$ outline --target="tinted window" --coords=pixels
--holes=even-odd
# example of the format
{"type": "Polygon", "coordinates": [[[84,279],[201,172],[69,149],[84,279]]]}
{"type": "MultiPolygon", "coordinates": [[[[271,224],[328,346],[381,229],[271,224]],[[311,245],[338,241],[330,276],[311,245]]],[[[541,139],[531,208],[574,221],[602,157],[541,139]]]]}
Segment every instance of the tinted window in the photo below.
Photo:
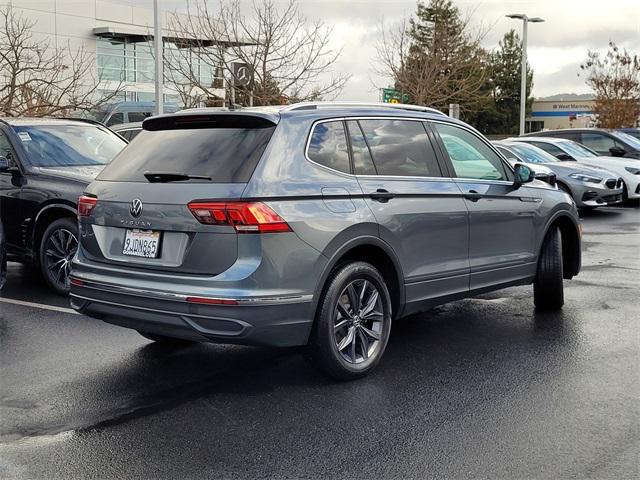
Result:
{"type": "Polygon", "coordinates": [[[143,121],[147,117],[151,116],[151,112],[128,112],[128,122],[139,122],[143,121]]]}
{"type": "Polygon", "coordinates": [[[575,157],[594,157],[598,156],[594,151],[589,149],[583,145],[579,143],[567,140],[563,140],[558,143],[559,147],[565,152],[575,157]]]}
{"type": "Polygon", "coordinates": [[[599,153],[609,154],[609,149],[616,146],[622,147],[622,144],[620,142],[616,142],[613,138],[607,136],[599,133],[582,133],[582,139],[581,143],[587,147],[599,153]]]}
{"type": "Polygon", "coordinates": [[[367,145],[363,134],[359,126],[357,121],[348,121],[347,123],[350,137],[353,157],[354,171],[356,174],[363,175],[375,175],[377,172],[373,163],[369,149],[367,145]]]}
{"type": "Polygon", "coordinates": [[[106,123],[107,126],[110,126],[118,124],[124,123],[124,114],[120,112],[121,113],[114,113],[109,119],[106,123]]]}
{"type": "Polygon", "coordinates": [[[309,158],[315,162],[330,168],[347,173],[351,172],[348,151],[343,121],[321,122],[315,126],[309,143],[308,154],[309,158]]]}
{"type": "Polygon", "coordinates": [[[552,144],[541,142],[528,142],[531,144],[556,157],[561,154],[565,154],[565,152],[561,149],[552,144]]]}
{"type": "Polygon", "coordinates": [[[442,175],[432,147],[422,123],[418,121],[380,119],[382,120],[363,120],[359,121],[371,152],[375,166],[379,175],[402,176],[419,176],[436,177],[442,175]]]}
{"type": "Polygon", "coordinates": [[[440,135],[448,154],[457,177],[462,178],[493,180],[507,180],[507,178],[501,158],[485,143],[473,134],[463,129],[454,126],[435,123],[433,125],[440,135]]]}
{"type": "Polygon", "coordinates": [[[579,134],[577,133],[571,132],[567,132],[561,131],[563,132],[545,132],[545,135],[548,134],[551,136],[559,138],[563,138],[568,139],[574,141],[579,141],[579,134]]]}
{"type": "Polygon", "coordinates": [[[143,129],[133,129],[128,131],[128,135],[130,136],[126,137],[130,140],[131,140],[137,136],[142,130],[143,129]]]}
{"type": "Polygon", "coordinates": [[[142,130],[140,129],[132,129],[128,130],[124,130],[118,131],[118,133],[129,141],[130,141],[142,130]]]}
{"type": "Polygon", "coordinates": [[[108,163],[126,146],[126,142],[106,128],[86,124],[74,125],[56,125],[14,126],[23,147],[27,153],[27,158],[32,165],[41,167],[93,165],[104,165],[108,163]]]}
{"type": "Polygon", "coordinates": [[[509,146],[527,162],[540,164],[547,163],[551,163],[558,162],[557,158],[540,149],[533,145],[529,145],[524,143],[521,143],[517,145],[511,145],[509,146]]]}
{"type": "MultiPolygon", "coordinates": [[[[212,177],[214,183],[243,183],[248,181],[270,139],[275,127],[263,128],[186,128],[148,131],[144,129],[137,137],[99,176],[99,180],[146,182],[144,172],[173,172],[212,177]]],[[[191,180],[191,182],[208,182],[208,180],[191,180]]]]}
{"type": "Polygon", "coordinates": [[[3,156],[9,160],[15,159],[13,149],[5,133],[0,130],[0,156],[3,156]]]}
{"type": "Polygon", "coordinates": [[[516,161],[520,161],[520,159],[512,152],[506,148],[505,148],[501,146],[496,146],[497,149],[508,159],[516,161]]]}

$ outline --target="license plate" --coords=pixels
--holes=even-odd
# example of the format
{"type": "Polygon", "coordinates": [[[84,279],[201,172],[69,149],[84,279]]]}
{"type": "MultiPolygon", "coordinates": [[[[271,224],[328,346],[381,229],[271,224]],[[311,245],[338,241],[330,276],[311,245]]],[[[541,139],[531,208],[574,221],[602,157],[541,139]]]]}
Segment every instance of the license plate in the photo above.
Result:
{"type": "Polygon", "coordinates": [[[126,230],[123,248],[123,255],[135,256],[149,258],[156,258],[158,254],[161,233],[156,231],[135,229],[131,230],[126,230]]]}

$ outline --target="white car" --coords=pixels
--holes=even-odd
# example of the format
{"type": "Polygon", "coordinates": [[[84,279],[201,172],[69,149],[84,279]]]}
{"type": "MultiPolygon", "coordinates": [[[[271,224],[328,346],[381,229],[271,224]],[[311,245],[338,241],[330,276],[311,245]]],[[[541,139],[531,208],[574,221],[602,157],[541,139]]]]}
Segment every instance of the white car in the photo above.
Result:
{"type": "Polygon", "coordinates": [[[624,199],[640,199],[640,160],[634,158],[599,156],[594,152],[586,147],[576,142],[561,138],[531,136],[533,137],[514,137],[506,141],[523,142],[536,146],[561,160],[570,161],[576,161],[583,164],[605,169],[616,174],[622,178],[624,183],[623,196],[624,199]]]}

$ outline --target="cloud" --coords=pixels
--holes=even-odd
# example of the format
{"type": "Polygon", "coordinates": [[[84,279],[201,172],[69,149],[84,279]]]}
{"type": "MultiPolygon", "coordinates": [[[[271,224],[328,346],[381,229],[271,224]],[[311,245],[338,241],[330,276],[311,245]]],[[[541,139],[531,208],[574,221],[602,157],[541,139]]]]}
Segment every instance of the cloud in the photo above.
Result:
{"type": "MultiPolygon", "coordinates": [[[[544,18],[546,22],[529,26],[528,44],[529,62],[534,70],[534,95],[540,96],[563,92],[586,92],[585,81],[577,76],[580,61],[584,59],[589,49],[605,50],[610,39],[632,51],[640,52],[640,0],[518,0],[453,0],[463,13],[471,15],[473,26],[489,28],[483,44],[487,49],[495,49],[503,35],[512,28],[521,34],[522,22],[505,18],[507,13],[523,13],[544,18]]],[[[334,28],[333,48],[343,47],[343,54],[335,68],[354,75],[340,96],[340,100],[378,100],[378,94],[374,85],[387,85],[387,80],[375,75],[373,63],[376,53],[377,28],[382,20],[392,22],[412,15],[416,8],[416,0],[298,0],[299,10],[312,21],[319,20],[334,28]]],[[[164,9],[183,9],[187,0],[163,0],[164,9]]],[[[136,0],[136,4],[145,3],[151,6],[151,0],[136,0]]],[[[274,0],[279,5],[285,5],[289,0],[274,0]]],[[[244,0],[245,4],[250,5],[252,0],[244,0]]]]}

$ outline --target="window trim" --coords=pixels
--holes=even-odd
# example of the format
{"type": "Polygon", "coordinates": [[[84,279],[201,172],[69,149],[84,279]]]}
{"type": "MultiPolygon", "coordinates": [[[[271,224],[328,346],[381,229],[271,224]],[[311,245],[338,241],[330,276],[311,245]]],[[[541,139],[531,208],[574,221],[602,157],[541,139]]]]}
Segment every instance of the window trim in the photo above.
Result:
{"type": "MultiPolygon", "coordinates": [[[[312,123],[308,134],[304,152],[305,159],[315,165],[334,173],[355,178],[372,179],[389,179],[428,180],[455,180],[455,178],[446,175],[449,173],[449,168],[442,164],[442,159],[439,154],[430,137],[428,129],[424,128],[424,122],[431,121],[424,118],[387,116],[383,115],[375,116],[361,116],[347,117],[343,116],[316,120],[312,123]],[[347,141],[349,152],[351,167],[351,173],[346,173],[323,165],[316,162],[309,157],[308,152],[312,136],[316,125],[323,123],[341,121],[345,129],[349,127],[345,123],[350,120],[405,120],[419,122],[423,123],[423,128],[435,154],[438,165],[442,173],[442,176],[433,177],[425,176],[382,175],[358,175],[354,173],[353,166],[351,159],[351,148],[350,139],[347,135],[347,141]]],[[[450,125],[453,123],[445,122],[437,122],[450,125]]],[[[368,144],[365,137],[365,142],[368,144]]]]}
{"type": "MultiPolygon", "coordinates": [[[[349,150],[349,154],[351,161],[351,174],[358,176],[364,176],[362,175],[358,175],[355,171],[355,164],[353,160],[353,148],[351,140],[351,129],[349,126],[349,121],[344,119],[343,124],[344,124],[347,137],[347,141],[349,150]]],[[[378,175],[377,167],[373,159],[373,155],[371,149],[364,133],[358,120],[352,121],[355,123],[359,132],[363,139],[368,152],[369,152],[369,157],[376,173],[374,175],[378,175]]]]}
{"type": "Polygon", "coordinates": [[[306,143],[305,154],[305,158],[312,163],[328,170],[344,175],[354,176],[354,168],[352,158],[350,139],[347,131],[347,127],[344,118],[334,118],[320,121],[314,122],[306,143]],[[330,123],[328,122],[341,123],[347,148],[349,168],[349,172],[344,172],[321,164],[313,160],[309,157],[308,152],[313,134],[314,131],[317,124],[324,123],[330,123]]]}
{"type": "MultiPolygon", "coordinates": [[[[12,148],[15,156],[13,160],[21,175],[25,175],[27,173],[31,173],[34,167],[27,157],[25,161],[26,153],[20,142],[18,141],[17,134],[10,124],[5,123],[0,120],[0,130],[5,136],[9,144],[12,148]]],[[[0,172],[4,174],[8,172],[0,172]]]]}

